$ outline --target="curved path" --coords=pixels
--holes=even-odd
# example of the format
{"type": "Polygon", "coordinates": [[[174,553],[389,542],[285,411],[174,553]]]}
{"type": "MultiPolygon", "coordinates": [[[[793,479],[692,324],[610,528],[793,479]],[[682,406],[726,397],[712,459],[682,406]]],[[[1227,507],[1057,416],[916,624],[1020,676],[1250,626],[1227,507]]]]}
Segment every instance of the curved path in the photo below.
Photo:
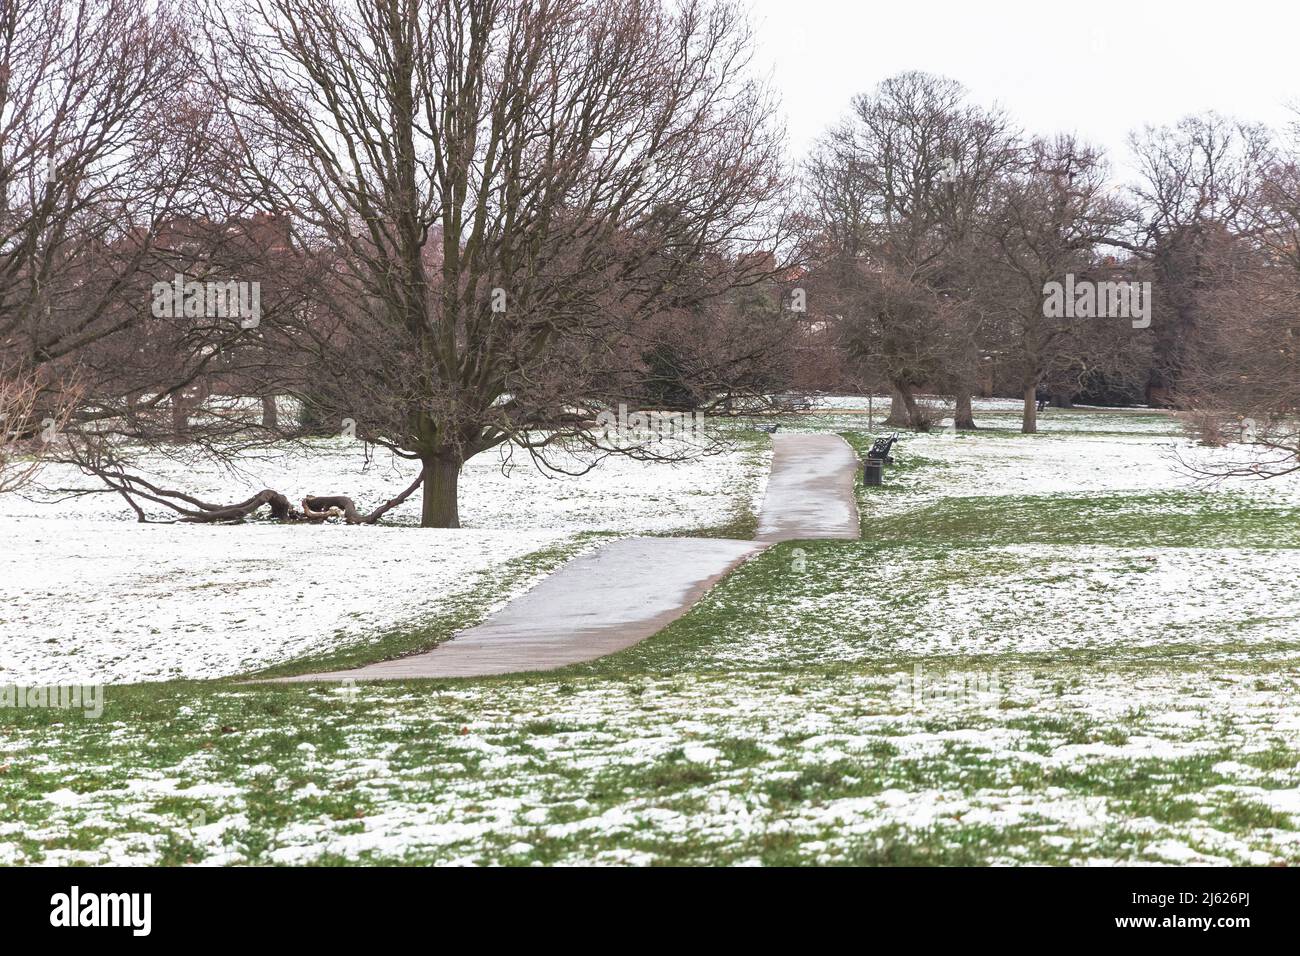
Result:
{"type": "Polygon", "coordinates": [[[776,434],[772,470],[760,515],[757,540],[638,537],[617,540],[572,560],[480,624],[463,631],[430,651],[350,670],[296,676],[282,681],[359,680],[478,676],[551,669],[594,659],[628,647],[655,633],[687,611],[710,588],[738,564],[775,541],[820,538],[858,538],[859,529],[853,489],[857,462],[850,447],[836,435],[776,434]]]}

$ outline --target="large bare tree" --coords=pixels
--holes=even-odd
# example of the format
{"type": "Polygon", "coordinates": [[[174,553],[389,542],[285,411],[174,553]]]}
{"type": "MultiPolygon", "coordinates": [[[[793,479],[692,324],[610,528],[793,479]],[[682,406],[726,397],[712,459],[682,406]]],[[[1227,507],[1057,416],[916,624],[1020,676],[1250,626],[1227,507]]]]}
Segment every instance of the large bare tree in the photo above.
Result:
{"type": "MultiPolygon", "coordinates": [[[[995,212],[987,222],[992,248],[980,290],[987,308],[997,316],[1001,371],[1011,376],[1023,398],[1022,432],[1037,431],[1037,393],[1041,385],[1072,366],[1090,367],[1108,339],[1097,334],[1097,323],[1104,319],[1049,317],[1044,311],[1046,286],[1072,274],[1085,281],[1128,281],[1123,264],[1107,264],[1099,243],[1122,231],[1131,214],[1109,191],[1104,157],[1097,151],[1066,136],[1032,142],[1011,174],[1001,178],[995,212]]],[[[1125,325],[1124,334],[1136,331],[1125,325]]]]}
{"type": "Polygon", "coordinates": [[[1234,203],[1238,227],[1231,234],[1217,233],[1215,242],[1201,241],[1205,259],[1199,270],[1203,277],[1196,299],[1197,315],[1202,318],[1196,349],[1184,352],[1177,396],[1214,441],[1231,443],[1243,452],[1194,463],[1192,467],[1211,477],[1237,476],[1270,477],[1300,470],[1300,119],[1293,125],[1291,138],[1252,171],[1250,193],[1234,203]]]}
{"type": "MultiPolygon", "coordinates": [[[[688,350],[737,309],[736,290],[772,279],[779,224],[773,202],[781,190],[779,144],[766,89],[748,75],[749,37],[743,16],[729,3],[565,0],[247,0],[208,6],[203,22],[211,45],[210,74],[232,136],[233,189],[287,218],[296,250],[333,263],[302,309],[264,329],[268,354],[303,369],[291,383],[319,421],[354,420],[358,436],[420,462],[424,526],[458,526],[457,477],[469,457],[509,441],[546,460],[549,448],[579,444],[597,455],[630,451],[591,428],[594,417],[646,379],[666,328],[689,328],[688,350]]],[[[736,390],[757,398],[771,382],[753,372],[760,352],[779,343],[779,310],[762,332],[728,340],[694,366],[701,376],[695,402],[706,409],[734,402],[736,390]]]]}
{"type": "Polygon", "coordinates": [[[0,365],[14,378],[38,383],[33,412],[63,407],[67,383],[76,378],[89,405],[139,388],[161,399],[168,391],[157,382],[155,357],[120,348],[122,338],[148,314],[144,293],[160,226],[186,202],[185,185],[202,152],[201,138],[187,135],[202,126],[191,87],[187,84],[184,33],[165,3],[142,6],[129,0],[8,0],[0,8],[0,365]]]}
{"type": "Polygon", "coordinates": [[[855,98],[849,117],[825,135],[806,166],[819,238],[820,309],[838,316],[847,349],[880,369],[894,393],[891,423],[918,425],[919,413],[913,392],[924,384],[951,380],[960,400],[962,427],[973,427],[969,398],[979,351],[975,341],[981,314],[969,307],[972,291],[970,250],[980,218],[987,214],[992,185],[1015,156],[1014,143],[1004,116],[968,103],[965,89],[953,80],[920,72],[907,72],[887,79],[873,92],[855,98]]]}

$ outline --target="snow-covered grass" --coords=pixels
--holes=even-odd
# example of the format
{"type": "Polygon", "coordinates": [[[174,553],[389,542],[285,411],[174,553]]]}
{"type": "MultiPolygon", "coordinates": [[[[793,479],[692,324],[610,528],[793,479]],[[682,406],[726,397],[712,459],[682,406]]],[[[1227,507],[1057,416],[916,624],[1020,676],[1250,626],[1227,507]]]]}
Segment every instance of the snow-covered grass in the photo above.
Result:
{"type": "MultiPolygon", "coordinates": [[[[766,481],[769,453],[763,445],[745,443],[724,454],[680,464],[647,465],[612,457],[581,477],[547,477],[526,461],[506,462],[494,454],[471,459],[462,478],[463,530],[401,528],[419,521],[418,495],[392,514],[392,526],[305,526],[256,521],[241,525],[139,524],[117,495],[70,496],[66,489],[95,487],[72,469],[47,468],[30,500],[8,496],[6,521],[0,524],[0,683],[106,683],[216,677],[245,673],[294,659],[343,651],[381,656],[413,648],[401,638],[426,629],[425,644],[447,635],[449,627],[473,622],[532,585],[567,557],[594,543],[593,534],[667,534],[711,529],[751,515],[766,481]]],[[[157,457],[144,463],[164,484],[208,500],[238,501],[267,486],[291,495],[347,493],[369,508],[394,495],[413,478],[409,463],[387,457],[367,464],[358,444],[336,440],[244,458],[234,472],[157,457]]]]}
{"type": "MultiPolygon", "coordinates": [[[[818,395],[810,398],[810,406],[816,410],[832,410],[865,411],[873,408],[877,412],[887,413],[891,400],[888,394],[870,395],[818,395]]],[[[990,398],[977,397],[972,399],[972,409],[977,412],[1002,411],[1019,411],[1023,406],[1019,399],[994,397],[990,398]]],[[[918,402],[942,406],[952,404],[951,399],[939,396],[917,395],[918,402]]]]}
{"type": "MultiPolygon", "coordinates": [[[[864,517],[914,510],[938,501],[990,496],[1036,500],[1049,496],[1103,495],[1112,498],[1173,491],[1211,507],[1227,494],[1235,500],[1245,496],[1265,505],[1300,507],[1300,479],[1293,475],[1276,481],[1242,477],[1210,485],[1194,473],[1194,469],[1242,458],[1242,446],[1219,449],[1202,448],[1188,438],[1174,437],[1100,435],[1081,429],[1062,435],[988,435],[904,434],[893,451],[901,467],[889,470],[886,489],[863,500],[864,517]]],[[[849,439],[863,455],[870,443],[868,434],[854,431],[849,439]]]]}
{"type": "MultiPolygon", "coordinates": [[[[1028,441],[1040,436],[1077,436],[1095,440],[1107,436],[1160,436],[1179,437],[1184,429],[1171,413],[1142,407],[1114,409],[1079,406],[1071,409],[1047,408],[1037,413],[1038,436],[1025,436],[1028,441]]],[[[876,396],[870,402],[866,396],[820,396],[811,403],[815,412],[787,426],[790,430],[837,431],[873,431],[882,434],[894,431],[883,424],[890,407],[888,396],[876,396]]],[[[965,438],[988,437],[1006,437],[1006,433],[1021,433],[1023,403],[1017,399],[977,398],[971,403],[978,431],[960,436],[965,438]]],[[[919,396],[918,401],[938,412],[934,429],[937,434],[953,425],[952,402],[938,397],[919,396]]]]}
{"type": "MultiPolygon", "coordinates": [[[[607,456],[583,475],[541,470],[522,452],[487,451],[467,461],[460,480],[459,512],[463,529],[505,531],[680,533],[733,520],[735,511],[761,500],[771,449],[751,434],[738,433],[738,441],[723,453],[649,465],[621,456],[607,456]]],[[[236,503],[268,486],[296,501],[306,495],[349,494],[364,512],[395,496],[415,478],[416,465],[380,449],[369,460],[361,443],[338,438],[314,440],[301,445],[243,453],[229,466],[194,460],[181,448],[173,458],[159,453],[140,459],[138,470],[157,479],[156,484],[185,491],[203,500],[236,503]]],[[[135,521],[135,516],[116,494],[102,493],[71,497],[71,489],[97,489],[97,483],[66,467],[49,466],[41,472],[39,486],[23,498],[5,502],[14,514],[49,520],[135,521]]],[[[420,505],[418,493],[385,516],[385,524],[418,525],[420,505]]],[[[590,460],[552,451],[552,462],[566,472],[581,472],[590,460]]],[[[164,509],[142,502],[154,518],[175,517],[164,509]]]]}
{"type": "Polygon", "coordinates": [[[776,669],[794,671],[842,663],[875,664],[959,656],[1094,653],[1113,661],[1176,651],[1255,648],[1262,655],[1281,645],[1300,647],[1300,617],[1296,611],[1300,549],[1008,546],[969,548],[817,542],[780,545],[748,563],[682,621],[624,655],[593,665],[606,673],[634,666],[649,672],[776,669]]]}
{"type": "MultiPolygon", "coordinates": [[[[1056,664],[1008,671],[991,699],[915,694],[888,670],[780,675],[688,674],[629,680],[582,678],[349,688],[282,688],[199,693],[179,686],[161,697],[122,696],[99,722],[72,717],[20,725],[0,740],[0,797],[10,810],[0,828],[0,862],[115,863],[858,863],[1297,862],[1300,858],[1300,769],[1295,670],[1226,674],[1197,667],[1121,668],[1056,664]]],[[[955,683],[953,673],[934,670],[926,680],[955,683]]]]}
{"type": "MultiPolygon", "coordinates": [[[[882,489],[859,489],[863,541],[784,542],[744,565],[661,634],[610,658],[543,675],[399,684],[258,686],[174,683],[108,688],[99,719],[74,711],[0,710],[0,862],[861,863],[1300,863],[1300,517],[1296,479],[1201,487],[1178,466],[1178,453],[1212,455],[1170,432],[1125,430],[1142,414],[1070,411],[1069,430],[1029,437],[989,429],[974,437],[906,436],[882,489]]],[[[870,440],[862,415],[810,414],[799,427],[841,431],[860,451],[870,440]]]]}
{"type": "MultiPolygon", "coordinates": [[[[536,573],[506,584],[497,574],[529,554],[568,543],[560,532],[413,531],[399,528],[214,527],[75,522],[51,529],[52,522],[28,518],[7,525],[0,567],[0,683],[104,683],[212,677],[244,673],[297,657],[364,643],[396,627],[463,608],[468,600],[495,606],[536,579],[536,573]]],[[[537,569],[541,574],[555,564],[549,561],[537,569]]]]}

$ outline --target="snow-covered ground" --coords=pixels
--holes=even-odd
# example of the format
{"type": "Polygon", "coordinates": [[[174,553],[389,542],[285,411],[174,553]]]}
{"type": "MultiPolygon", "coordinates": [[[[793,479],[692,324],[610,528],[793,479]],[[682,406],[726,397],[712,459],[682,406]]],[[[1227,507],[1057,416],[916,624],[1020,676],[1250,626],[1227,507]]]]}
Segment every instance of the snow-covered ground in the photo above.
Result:
{"type": "Polygon", "coordinates": [[[809,549],[764,606],[757,624],[742,617],[720,621],[716,640],[693,650],[702,664],[743,668],[872,661],[890,657],[1095,650],[1118,654],[1165,645],[1256,645],[1300,641],[1300,537],[1287,531],[1300,528],[1300,473],[1266,480],[1242,478],[1207,484],[1186,467],[1241,459],[1243,446],[1208,450],[1185,438],[1104,435],[957,437],[941,434],[905,435],[893,450],[901,467],[887,469],[884,493],[863,493],[864,544],[809,549]],[[886,593],[896,610],[882,627],[879,613],[886,593]],[[873,542],[872,521],[889,543],[873,542]],[[924,459],[922,467],[905,468],[910,459],[924,459]],[[927,528],[909,540],[907,530],[927,528]]]}
{"type": "Polygon", "coordinates": [[[1276,643],[1300,643],[1300,549],[1015,546],[952,550],[941,556],[923,548],[852,545],[826,549],[804,549],[799,568],[780,572],[781,587],[764,599],[762,613],[719,622],[715,633],[685,654],[685,663],[712,668],[753,669],[923,659],[953,655],[1017,654],[1092,651],[1119,657],[1164,647],[1231,648],[1241,654],[1243,645],[1263,656],[1276,643]]]}
{"type": "MultiPolygon", "coordinates": [[[[115,494],[69,497],[64,489],[95,486],[71,469],[47,468],[28,497],[6,496],[6,519],[0,526],[0,683],[108,683],[231,675],[374,638],[382,631],[472,606],[486,613],[537,582],[548,567],[526,568],[505,576],[506,564],[537,551],[573,545],[582,532],[665,533],[722,525],[761,499],[767,471],[767,455],[741,449],[684,463],[649,465],[611,457],[583,476],[546,477],[523,458],[510,466],[492,452],[471,460],[461,478],[461,531],[378,526],[302,526],[255,522],[242,525],[140,524],[115,494]]],[[[235,472],[157,458],[146,463],[166,487],[180,488],[206,500],[234,502],[268,486],[295,498],[308,494],[348,494],[369,508],[399,492],[412,479],[411,464],[387,457],[366,464],[358,444],[334,440],[303,449],[246,457],[235,472]]],[[[389,516],[396,525],[418,523],[418,494],[389,516]]]]}
{"type": "Polygon", "coordinates": [[[1190,669],[1165,673],[1085,667],[1007,673],[990,699],[942,695],[918,700],[891,674],[808,675],[702,674],[625,681],[577,679],[422,689],[370,686],[297,698],[274,720],[249,707],[259,692],[248,688],[191,700],[173,721],[196,748],[183,759],[150,743],[150,726],[103,722],[70,736],[53,730],[0,738],[0,758],[40,783],[43,796],[25,801],[25,817],[0,824],[0,863],[69,864],[391,862],[454,864],[547,863],[1097,863],[1293,864],[1300,861],[1300,832],[1285,822],[1300,815],[1300,770],[1294,673],[1265,677],[1190,669]],[[77,746],[95,746],[107,766],[86,775],[77,746]],[[266,806],[294,808],[289,824],[266,806]]]}
{"type": "MultiPolygon", "coordinates": [[[[317,862],[514,863],[1233,863],[1300,863],[1300,549],[1292,532],[1300,477],[1203,487],[1180,469],[1177,455],[1238,455],[1200,449],[1173,432],[1116,434],[1141,414],[1063,413],[1066,432],[1021,438],[1009,432],[974,437],[906,436],[884,490],[863,490],[864,540],[777,544],[726,581],[669,631],[621,655],[563,675],[426,685],[159,688],[163,700],[108,692],[103,717],[14,720],[0,737],[0,804],[18,808],[0,827],[0,863],[294,863],[317,862]]],[[[590,477],[536,503],[538,535],[632,526],[666,494],[673,522],[719,523],[720,495],[665,492],[674,470],[645,469],[646,482],[617,477],[613,491],[590,477]]],[[[96,521],[117,533],[228,534],[255,552],[269,538],[423,534],[409,529],[146,528],[82,513],[75,501],[41,522],[41,537],[96,521]]],[[[696,473],[695,488],[750,481],[741,497],[762,490],[752,457],[725,480],[696,473]]],[[[808,416],[807,431],[862,419],[848,412],[808,416]]],[[[519,524],[445,534],[528,537],[519,524]]],[[[28,606],[65,614],[34,585],[21,593],[28,606]]],[[[360,477],[330,488],[368,494],[360,477]]],[[[34,545],[3,570],[45,554],[34,545]]],[[[509,507],[535,501],[527,483],[509,507]]]]}
{"type": "Polygon", "coordinates": [[[511,595],[490,590],[490,572],[509,561],[566,540],[563,532],[419,531],[400,528],[216,527],[56,521],[26,518],[6,525],[0,564],[0,683],[49,684],[71,681],[88,684],[225,676],[352,643],[371,634],[450,609],[455,599],[469,589],[494,606],[511,595]]]}
{"type": "MultiPolygon", "coordinates": [[[[485,452],[469,460],[461,474],[459,504],[461,523],[465,529],[552,531],[570,534],[588,531],[674,532],[727,522],[744,499],[761,500],[770,455],[736,446],[732,450],[679,462],[642,463],[619,455],[605,458],[585,474],[567,474],[536,469],[525,453],[485,452]]],[[[245,453],[230,467],[154,455],[139,462],[140,469],[163,487],[180,488],[208,502],[237,502],[269,486],[296,501],[307,495],[349,494],[364,512],[395,496],[414,480],[415,465],[381,450],[368,462],[360,443],[339,439],[322,439],[304,446],[245,453]]],[[[116,494],[100,493],[73,499],[66,489],[97,487],[73,469],[50,466],[40,473],[39,487],[20,498],[10,495],[5,504],[9,513],[51,520],[77,519],[134,523],[135,516],[116,494]]],[[[385,515],[384,524],[419,524],[419,493],[385,515]]],[[[585,460],[554,452],[554,463],[569,472],[581,471],[585,460]]],[[[175,515],[142,501],[152,516],[166,519],[175,515]]]]}
{"type": "MultiPolygon", "coordinates": [[[[810,405],[815,410],[866,411],[870,408],[887,411],[891,400],[888,394],[870,395],[824,395],[810,396],[810,405]]],[[[1023,399],[1000,397],[973,397],[972,402],[973,412],[1022,412],[1023,399]]],[[[1107,415],[1142,414],[1160,414],[1145,406],[1137,406],[1122,408],[1104,408],[1097,406],[1077,405],[1073,410],[1102,412],[1107,415]]],[[[954,401],[949,397],[919,394],[915,398],[919,403],[951,409],[954,401]]],[[[1039,415],[1052,415],[1059,410],[1047,409],[1039,415]]]]}
{"type": "MultiPolygon", "coordinates": [[[[1037,430],[1042,435],[1086,437],[1096,439],[1106,435],[1177,438],[1183,436],[1183,429],[1177,418],[1166,412],[1144,408],[1105,409],[1085,406],[1069,409],[1045,409],[1037,414],[1037,430]]],[[[787,430],[806,431],[872,431],[877,434],[888,434],[896,429],[883,423],[889,409],[889,400],[878,396],[871,404],[866,397],[820,397],[813,403],[813,413],[784,425],[787,430]]],[[[1013,399],[992,398],[973,400],[973,416],[982,436],[1001,433],[1019,433],[1022,425],[1022,402],[1013,399]]],[[[920,397],[918,401],[929,409],[935,435],[954,428],[953,403],[937,398],[920,397]]]]}
{"type": "Polygon", "coordinates": [[[933,463],[920,472],[889,472],[889,482],[907,490],[907,495],[881,496],[871,502],[876,513],[919,507],[943,498],[962,498],[974,496],[1121,495],[1174,491],[1203,495],[1208,502],[1225,492],[1256,497],[1284,506],[1300,506],[1300,473],[1274,479],[1236,478],[1210,484],[1192,470],[1241,459],[1249,453],[1240,445],[1217,449],[1204,448],[1187,438],[1155,436],[1097,436],[1076,427],[1071,435],[1001,436],[991,439],[939,433],[903,435],[892,453],[899,458],[914,454],[933,463]]]}
{"type": "MultiPolygon", "coordinates": [[[[860,395],[823,395],[811,397],[810,402],[813,409],[818,410],[851,411],[866,411],[871,407],[877,412],[887,413],[891,399],[889,395],[879,394],[874,396],[860,395]]],[[[1023,404],[1020,399],[1000,398],[972,398],[972,408],[976,411],[1019,411],[1023,404]]],[[[939,396],[917,395],[917,401],[935,405],[951,407],[952,401],[939,396]]]]}

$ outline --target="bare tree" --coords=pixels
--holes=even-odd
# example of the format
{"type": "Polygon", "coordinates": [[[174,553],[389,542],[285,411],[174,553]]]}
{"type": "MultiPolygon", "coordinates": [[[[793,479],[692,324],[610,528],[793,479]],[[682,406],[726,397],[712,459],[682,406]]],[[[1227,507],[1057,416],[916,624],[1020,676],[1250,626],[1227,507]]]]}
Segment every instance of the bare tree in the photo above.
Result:
{"type": "Polygon", "coordinates": [[[846,348],[882,370],[894,396],[889,423],[917,426],[919,413],[913,392],[922,385],[947,380],[962,399],[962,427],[975,427],[970,411],[970,391],[978,358],[979,312],[966,307],[972,294],[969,251],[979,218],[987,213],[992,184],[1014,156],[1014,143],[1004,116],[965,103],[966,91],[954,80],[912,71],[885,80],[872,94],[856,97],[850,116],[824,136],[806,170],[822,241],[820,255],[821,311],[840,316],[846,348]]]}
{"type": "Polygon", "coordinates": [[[14,490],[26,484],[35,474],[41,463],[41,439],[48,436],[48,429],[57,424],[52,418],[42,424],[38,418],[37,404],[39,389],[34,378],[10,373],[0,375],[0,493],[14,490]]]}
{"type": "Polygon", "coordinates": [[[1184,369],[1197,360],[1202,330],[1198,315],[1215,278],[1216,256],[1223,253],[1223,237],[1250,232],[1251,199],[1257,192],[1258,177],[1272,154],[1271,133],[1261,126],[1241,123],[1211,113],[1186,117],[1173,127],[1147,128],[1131,138],[1142,179],[1134,190],[1144,225],[1136,246],[1128,247],[1148,262],[1157,295],[1152,362],[1146,390],[1148,405],[1170,405],[1178,402],[1177,394],[1184,369]]]}
{"type": "Polygon", "coordinates": [[[1048,377],[1074,364],[1093,364],[1086,342],[1095,342],[1095,318],[1069,319],[1044,315],[1044,291],[1047,284],[1073,274],[1086,281],[1112,277],[1117,270],[1102,263],[1097,244],[1120,231],[1130,215],[1109,193],[1102,155],[1066,136],[1051,141],[1035,140],[1015,173],[1002,181],[996,214],[989,220],[996,249],[982,294],[989,308],[999,314],[1002,366],[1015,380],[1023,397],[1022,432],[1037,431],[1037,391],[1048,377]]]}
{"type": "MultiPolygon", "coordinates": [[[[394,0],[324,4],[308,0],[247,0],[207,7],[211,81],[221,98],[243,193],[290,220],[296,248],[333,261],[312,302],[268,331],[268,352],[305,370],[297,387],[318,420],[354,419],[359,437],[419,461],[425,526],[457,526],[457,477],[467,458],[509,441],[546,463],[551,448],[581,446],[596,454],[629,453],[590,428],[597,413],[646,374],[646,327],[658,316],[723,310],[730,290],[772,278],[775,262],[753,252],[777,247],[772,200],[780,188],[779,142],[765,88],[748,78],[749,34],[741,16],[727,3],[567,0],[394,0]]],[[[701,404],[722,407],[732,387],[757,394],[719,363],[701,404]]]]}
{"type": "Polygon", "coordinates": [[[1252,174],[1251,194],[1233,205],[1240,228],[1229,235],[1219,232],[1215,243],[1201,242],[1204,259],[1200,271],[1203,276],[1195,307],[1203,319],[1198,348],[1184,355],[1177,397],[1203,426],[1207,425],[1217,439],[1242,449],[1242,454],[1191,464],[1194,469],[1213,479],[1230,475],[1268,477],[1300,471],[1300,120],[1292,128],[1292,141],[1252,174]]]}
{"type": "Polygon", "coordinates": [[[197,138],[188,135],[200,121],[185,80],[185,35],[166,5],[153,4],[148,11],[126,0],[87,3],[70,0],[12,0],[0,7],[0,362],[39,374],[43,402],[75,375],[88,400],[111,397],[131,387],[159,392],[155,365],[146,361],[124,363],[111,344],[148,314],[142,287],[153,255],[159,226],[184,199],[184,186],[202,148],[197,138]],[[148,381],[126,382],[138,372],[148,381]]]}

